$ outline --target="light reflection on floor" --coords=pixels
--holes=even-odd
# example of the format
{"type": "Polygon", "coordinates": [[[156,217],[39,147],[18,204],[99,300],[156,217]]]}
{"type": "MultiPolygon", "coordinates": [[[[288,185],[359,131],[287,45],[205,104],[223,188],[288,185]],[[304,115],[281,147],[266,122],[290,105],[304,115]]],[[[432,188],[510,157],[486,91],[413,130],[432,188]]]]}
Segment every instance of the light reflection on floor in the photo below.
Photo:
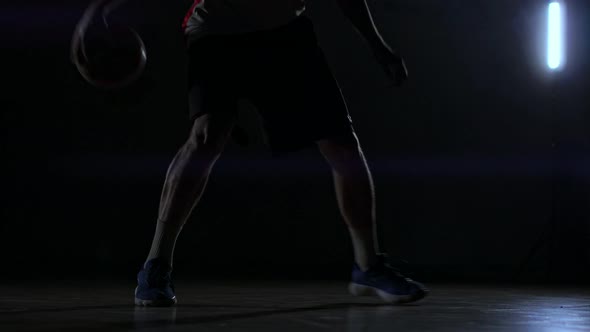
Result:
{"type": "Polygon", "coordinates": [[[377,300],[351,297],[346,292],[346,284],[341,282],[274,282],[270,283],[250,282],[187,282],[178,284],[179,306],[172,308],[142,308],[132,306],[133,285],[78,282],[74,285],[10,284],[3,283],[0,287],[0,331],[123,331],[127,330],[172,331],[276,331],[280,332],[299,331],[311,332],[316,331],[374,332],[387,331],[509,331],[551,332],[590,331],[590,289],[554,289],[546,288],[431,285],[432,295],[418,304],[402,306],[384,305],[377,300]]]}

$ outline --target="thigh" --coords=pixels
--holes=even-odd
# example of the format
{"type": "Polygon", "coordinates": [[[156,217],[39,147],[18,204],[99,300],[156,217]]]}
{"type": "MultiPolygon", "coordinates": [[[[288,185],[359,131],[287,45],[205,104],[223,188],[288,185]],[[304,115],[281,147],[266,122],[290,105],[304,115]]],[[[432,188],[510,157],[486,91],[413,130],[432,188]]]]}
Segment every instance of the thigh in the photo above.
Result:
{"type": "Polygon", "coordinates": [[[275,155],[313,145],[318,140],[339,136],[347,136],[353,133],[352,122],[343,96],[336,80],[333,76],[323,53],[319,47],[315,46],[310,49],[297,51],[289,55],[283,56],[284,62],[269,70],[264,81],[272,83],[265,85],[256,93],[254,102],[262,116],[272,149],[275,155]],[[297,55],[296,60],[290,55],[297,55]]]}
{"type": "Polygon", "coordinates": [[[219,115],[223,117],[235,116],[237,109],[237,91],[235,82],[239,80],[240,73],[235,69],[239,67],[236,62],[235,53],[232,48],[234,43],[230,42],[230,37],[218,36],[204,37],[188,47],[188,90],[189,116],[193,121],[199,117],[208,114],[219,115]]]}
{"type": "Polygon", "coordinates": [[[191,131],[187,143],[194,148],[202,153],[214,155],[219,155],[230,137],[235,121],[234,117],[216,113],[212,114],[204,114],[194,119],[191,131]]]}
{"type": "Polygon", "coordinates": [[[274,154],[280,154],[313,145],[317,140],[338,136],[349,135],[354,131],[345,101],[337,82],[333,76],[325,56],[317,44],[313,30],[302,28],[300,34],[287,38],[280,47],[268,47],[259,58],[265,61],[251,86],[256,88],[249,95],[262,116],[272,149],[274,154]]]}

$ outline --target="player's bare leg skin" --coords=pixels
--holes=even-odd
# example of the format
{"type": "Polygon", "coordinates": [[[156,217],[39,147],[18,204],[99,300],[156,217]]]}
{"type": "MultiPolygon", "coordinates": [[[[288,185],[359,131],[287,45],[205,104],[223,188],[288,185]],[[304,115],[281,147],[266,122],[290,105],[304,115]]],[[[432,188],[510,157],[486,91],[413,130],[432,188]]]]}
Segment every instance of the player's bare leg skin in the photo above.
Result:
{"type": "Polygon", "coordinates": [[[168,306],[177,303],[171,279],[172,261],[176,240],[192,211],[199,201],[205,188],[210,173],[215,163],[221,154],[233,128],[234,122],[233,117],[222,115],[211,115],[207,114],[199,117],[195,120],[187,141],[182,145],[169,166],[160,201],[158,221],[150,252],[144,267],[138,276],[138,286],[135,293],[135,301],[136,305],[159,306],[168,306]]]}
{"type": "Polygon", "coordinates": [[[331,166],[334,180],[336,195],[340,211],[349,229],[354,249],[355,262],[364,270],[375,263],[377,247],[375,237],[375,199],[373,181],[366,161],[359,144],[357,136],[352,132],[350,134],[319,141],[318,146],[321,152],[331,166]]]}
{"type": "Polygon", "coordinates": [[[332,167],[337,198],[341,213],[350,231],[354,252],[355,264],[353,268],[352,279],[348,289],[353,295],[376,296],[389,303],[398,304],[413,302],[422,299],[428,294],[428,290],[423,285],[404,276],[387,265],[383,257],[376,255],[379,249],[376,242],[375,203],[374,186],[369,169],[355,134],[352,132],[348,135],[322,140],[318,142],[319,149],[332,167]]]}
{"type": "MultiPolygon", "coordinates": [[[[234,120],[230,116],[205,114],[195,120],[188,139],[178,151],[168,169],[161,196],[159,208],[158,223],[163,224],[175,233],[180,232],[180,228],[185,224],[192,211],[199,201],[201,197],[213,166],[221,154],[233,128],[234,120]]],[[[160,244],[156,243],[158,240],[157,233],[147,260],[164,255],[172,265],[172,247],[168,253],[161,253],[167,248],[161,248],[164,243],[160,244]]],[[[162,241],[173,245],[174,241],[162,241]]]]}
{"type": "Polygon", "coordinates": [[[221,154],[225,145],[229,138],[234,124],[233,118],[229,116],[205,114],[196,119],[188,139],[175,156],[168,170],[160,201],[159,214],[159,220],[172,224],[184,224],[188,218],[192,210],[199,200],[203,192],[213,166],[221,154]]]}

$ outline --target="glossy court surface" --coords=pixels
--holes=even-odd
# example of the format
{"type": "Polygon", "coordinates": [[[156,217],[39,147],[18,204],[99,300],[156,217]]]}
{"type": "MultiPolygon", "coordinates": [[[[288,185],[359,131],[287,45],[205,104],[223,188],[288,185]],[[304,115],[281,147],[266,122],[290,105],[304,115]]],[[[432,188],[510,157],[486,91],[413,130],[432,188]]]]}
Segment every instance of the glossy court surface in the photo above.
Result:
{"type": "Polygon", "coordinates": [[[133,283],[82,282],[72,283],[3,283],[0,287],[0,331],[118,331],[135,330],[158,331],[277,331],[281,332],[300,331],[344,331],[348,332],[415,331],[522,331],[541,332],[590,331],[590,289],[572,287],[431,285],[431,296],[417,304],[401,306],[384,305],[375,299],[348,296],[345,282],[219,282],[191,281],[177,282],[178,306],[173,308],[140,308],[133,305],[133,283]]]}

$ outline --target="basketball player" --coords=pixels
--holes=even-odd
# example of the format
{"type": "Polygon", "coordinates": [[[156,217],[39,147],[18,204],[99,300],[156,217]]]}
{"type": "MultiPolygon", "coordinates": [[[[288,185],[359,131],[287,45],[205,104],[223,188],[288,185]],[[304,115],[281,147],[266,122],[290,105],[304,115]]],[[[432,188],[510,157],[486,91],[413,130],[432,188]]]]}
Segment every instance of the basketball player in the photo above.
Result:
{"type": "MultiPolygon", "coordinates": [[[[340,90],[317,43],[312,22],[304,16],[305,0],[196,0],[185,17],[183,27],[187,42],[190,116],[192,128],[188,137],[170,164],[162,192],[155,234],[147,260],[138,275],[138,285],[135,292],[135,304],[147,306],[169,306],[177,302],[171,278],[173,253],[177,237],[203,193],[209,175],[233,130],[238,99],[247,99],[255,105],[262,117],[272,153],[277,156],[316,144],[331,167],[340,211],[350,233],[355,255],[349,291],[355,295],[376,295],[391,303],[405,303],[422,299],[428,292],[423,285],[401,275],[385,263],[384,255],[378,254],[374,236],[375,218],[374,190],[371,176],[340,90]]],[[[387,74],[397,86],[407,78],[407,71],[403,60],[383,39],[374,25],[366,0],[338,0],[341,9],[365,39],[387,74]]]]}

